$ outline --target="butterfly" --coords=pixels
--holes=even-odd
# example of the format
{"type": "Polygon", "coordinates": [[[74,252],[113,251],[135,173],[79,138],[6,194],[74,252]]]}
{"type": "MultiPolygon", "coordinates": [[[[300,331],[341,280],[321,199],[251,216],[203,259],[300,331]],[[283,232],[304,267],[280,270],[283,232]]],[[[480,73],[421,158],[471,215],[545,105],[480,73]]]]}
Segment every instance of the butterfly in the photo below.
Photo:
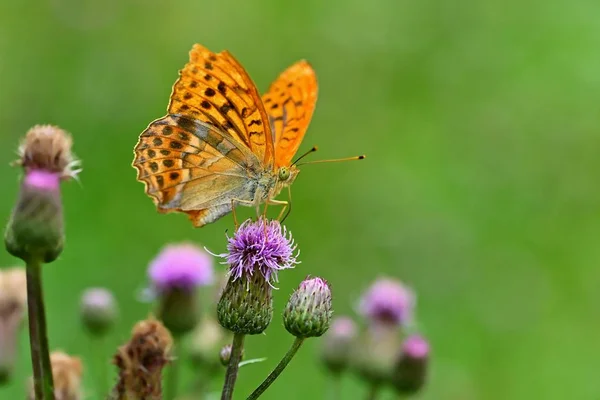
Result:
{"type": "Polygon", "coordinates": [[[189,61],[179,73],[179,78],[173,87],[166,116],[152,122],[141,134],[134,150],[135,155],[133,166],[138,170],[137,179],[145,184],[146,192],[153,200],[160,212],[186,212],[195,226],[200,227],[213,222],[232,211],[236,205],[254,206],[258,209],[261,204],[275,204],[287,207],[289,202],[274,199],[282,189],[291,185],[300,171],[292,162],[305,134],[315,108],[318,88],[315,72],[307,61],[300,61],[287,68],[271,85],[268,91],[261,97],[255,85],[240,63],[227,51],[215,53],[196,43],[192,48],[189,61]]]}

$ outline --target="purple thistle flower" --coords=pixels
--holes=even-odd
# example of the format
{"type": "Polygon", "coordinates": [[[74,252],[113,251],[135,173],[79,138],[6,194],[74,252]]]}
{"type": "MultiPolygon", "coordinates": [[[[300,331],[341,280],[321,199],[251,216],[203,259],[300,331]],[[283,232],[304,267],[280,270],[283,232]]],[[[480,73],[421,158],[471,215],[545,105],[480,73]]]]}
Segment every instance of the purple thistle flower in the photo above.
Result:
{"type": "Polygon", "coordinates": [[[415,301],[415,297],[412,291],[400,282],[392,279],[382,278],[374,282],[363,296],[360,303],[359,308],[360,313],[372,322],[396,325],[403,325],[411,322],[415,301]]]}
{"type": "Polygon", "coordinates": [[[233,237],[229,238],[227,247],[228,253],[220,254],[230,266],[230,276],[235,280],[245,276],[248,280],[258,270],[269,284],[278,281],[277,271],[292,268],[299,263],[296,259],[298,254],[291,233],[277,221],[267,221],[260,219],[255,222],[247,220],[238,228],[233,237]]]}
{"type": "Polygon", "coordinates": [[[213,281],[213,271],[212,260],[209,254],[192,244],[186,243],[174,244],[165,246],[159,254],[150,264],[148,273],[155,289],[161,292],[177,289],[191,291],[197,287],[211,284],[213,281]]]}

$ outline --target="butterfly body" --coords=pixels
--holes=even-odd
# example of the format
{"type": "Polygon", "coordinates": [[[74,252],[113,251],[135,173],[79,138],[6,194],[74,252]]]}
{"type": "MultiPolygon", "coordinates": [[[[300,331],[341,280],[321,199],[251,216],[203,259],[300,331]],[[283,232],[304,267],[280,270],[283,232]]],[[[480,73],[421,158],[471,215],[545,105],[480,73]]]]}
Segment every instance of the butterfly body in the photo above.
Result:
{"type": "Polygon", "coordinates": [[[161,212],[186,212],[197,227],[213,222],[231,211],[238,205],[259,207],[263,203],[285,204],[274,199],[282,189],[292,184],[299,171],[291,162],[305,133],[316,103],[317,85],[314,72],[308,63],[300,61],[281,74],[261,100],[255,86],[239,63],[227,52],[215,54],[196,44],[190,53],[190,61],[180,72],[180,77],[173,88],[167,115],[152,122],[140,136],[135,152],[134,166],[138,171],[138,180],[144,182],[147,194],[151,197],[161,212]]]}

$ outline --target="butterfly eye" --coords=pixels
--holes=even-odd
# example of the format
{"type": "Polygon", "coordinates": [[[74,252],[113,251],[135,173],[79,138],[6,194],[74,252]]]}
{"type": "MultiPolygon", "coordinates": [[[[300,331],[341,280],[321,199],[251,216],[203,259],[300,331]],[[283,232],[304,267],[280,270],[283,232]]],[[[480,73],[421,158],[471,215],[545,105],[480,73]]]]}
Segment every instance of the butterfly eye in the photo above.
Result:
{"type": "Polygon", "coordinates": [[[279,170],[279,180],[284,181],[286,181],[290,176],[290,172],[288,168],[286,167],[281,167],[279,170]]]}

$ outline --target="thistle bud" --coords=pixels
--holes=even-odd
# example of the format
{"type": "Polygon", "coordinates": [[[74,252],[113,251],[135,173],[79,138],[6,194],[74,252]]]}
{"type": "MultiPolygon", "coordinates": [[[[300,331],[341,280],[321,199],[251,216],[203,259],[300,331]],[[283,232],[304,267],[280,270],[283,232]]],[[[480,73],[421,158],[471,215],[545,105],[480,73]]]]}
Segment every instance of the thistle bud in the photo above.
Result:
{"type": "Polygon", "coordinates": [[[398,350],[401,344],[401,339],[397,327],[389,325],[373,325],[361,336],[355,347],[352,364],[361,378],[368,382],[373,386],[377,386],[390,381],[395,365],[398,350]]]}
{"type": "Polygon", "coordinates": [[[27,295],[26,274],[24,268],[10,268],[12,269],[0,270],[0,384],[6,383],[11,377],[16,356],[18,334],[22,325],[26,313],[27,301],[27,295]]]}
{"type": "Polygon", "coordinates": [[[322,359],[325,365],[331,373],[338,374],[347,368],[350,362],[350,358],[355,342],[357,331],[354,321],[348,317],[339,317],[333,319],[330,328],[323,339],[322,352],[322,359]]]}
{"type": "Polygon", "coordinates": [[[19,149],[20,159],[16,162],[24,168],[24,177],[18,199],[5,233],[5,244],[9,253],[26,261],[33,257],[47,263],[54,261],[62,251],[64,240],[64,232],[62,206],[60,190],[60,181],[76,176],[79,171],[73,168],[77,163],[71,153],[72,142],[70,136],[60,128],[47,125],[42,126],[38,125],[33,127],[26,135],[19,149]]]}
{"type": "Polygon", "coordinates": [[[119,379],[113,390],[111,398],[122,399],[140,400],[144,399],[153,400],[162,399],[162,371],[164,367],[171,359],[171,352],[173,344],[173,340],[170,333],[160,321],[149,319],[138,323],[133,327],[131,341],[120,347],[112,362],[119,368],[119,379]]]}
{"type": "Polygon", "coordinates": [[[277,281],[277,274],[280,270],[292,268],[297,264],[295,252],[296,247],[290,234],[282,227],[278,221],[267,221],[262,218],[255,222],[247,220],[240,226],[233,237],[228,239],[228,252],[220,255],[229,265],[229,278],[218,303],[217,312],[219,322],[225,328],[233,332],[241,334],[258,334],[263,332],[268,326],[272,318],[272,283],[277,281]]]}
{"type": "Polygon", "coordinates": [[[219,355],[220,361],[223,366],[228,366],[231,358],[232,346],[231,344],[226,344],[220,351],[219,355]]]}
{"type": "Polygon", "coordinates": [[[187,348],[190,359],[194,367],[202,369],[210,374],[221,370],[220,368],[221,364],[219,352],[221,348],[225,343],[230,342],[230,334],[221,327],[217,321],[211,318],[205,318],[199,323],[190,336],[187,348]]]}
{"type": "Polygon", "coordinates": [[[395,366],[392,377],[392,383],[398,393],[405,395],[413,394],[419,391],[424,385],[426,380],[428,360],[430,351],[429,344],[422,336],[414,335],[407,338],[403,343],[401,354],[395,366]]]}
{"type": "MultiPolygon", "coordinates": [[[[81,386],[83,367],[80,359],[76,357],[72,357],[65,353],[56,351],[50,355],[50,360],[52,368],[52,373],[54,381],[54,396],[56,400],[79,400],[83,399],[81,386]]],[[[31,400],[36,400],[32,383],[30,382],[28,398],[31,400]]]]}
{"type": "Polygon", "coordinates": [[[157,315],[174,335],[180,335],[190,332],[195,327],[199,320],[199,311],[197,297],[197,289],[201,286],[210,285],[213,281],[213,269],[211,256],[192,244],[184,243],[166,246],[150,265],[149,272],[153,287],[158,296],[159,302],[157,315]]]}
{"type": "Polygon", "coordinates": [[[112,292],[104,288],[90,288],[85,290],[81,298],[80,310],[81,314],[81,318],[84,326],[92,335],[101,336],[106,334],[114,324],[117,317],[117,306],[112,292]]]}
{"type": "Polygon", "coordinates": [[[283,314],[284,325],[287,331],[293,335],[300,338],[317,337],[322,335],[328,330],[332,313],[331,292],[328,283],[322,278],[317,277],[315,278],[308,278],[304,280],[293,294],[288,302],[283,314]]]}

